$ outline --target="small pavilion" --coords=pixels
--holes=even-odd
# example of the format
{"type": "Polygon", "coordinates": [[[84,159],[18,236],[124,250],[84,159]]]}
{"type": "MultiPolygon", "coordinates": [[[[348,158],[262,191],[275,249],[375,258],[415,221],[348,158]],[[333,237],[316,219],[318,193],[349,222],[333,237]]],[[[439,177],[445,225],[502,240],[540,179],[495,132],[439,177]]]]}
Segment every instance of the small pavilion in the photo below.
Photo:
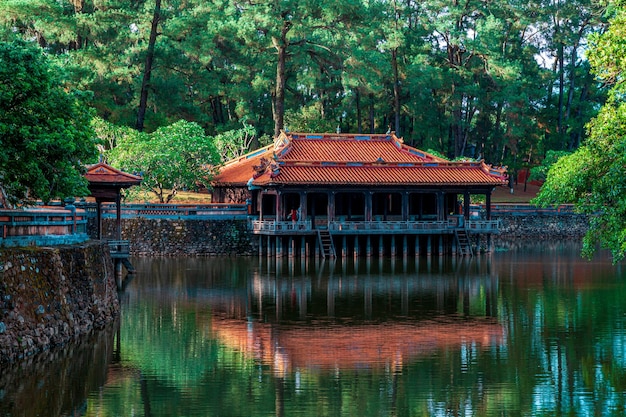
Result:
{"type": "Polygon", "coordinates": [[[116,235],[114,240],[109,240],[111,255],[115,262],[116,272],[118,276],[118,287],[120,284],[122,263],[127,268],[128,272],[134,272],[134,269],[128,260],[129,256],[129,243],[121,239],[121,190],[140,184],[142,180],[141,177],[126,173],[114,168],[103,162],[98,163],[87,167],[87,171],[84,176],[88,181],[88,187],[96,202],[97,212],[97,238],[102,240],[102,214],[101,205],[105,202],[115,202],[116,206],[116,235]]]}
{"type": "Polygon", "coordinates": [[[259,235],[260,252],[279,256],[299,250],[302,254],[319,253],[324,256],[334,256],[338,246],[344,255],[400,254],[445,253],[450,251],[465,254],[472,254],[472,237],[498,232],[498,222],[491,219],[491,194],[496,187],[507,184],[506,169],[492,167],[481,161],[449,161],[407,145],[394,134],[323,134],[282,132],[271,145],[228,162],[220,170],[213,182],[213,201],[217,203],[248,203],[254,233],[259,235]],[[485,202],[482,217],[471,208],[472,196],[485,202]]]}

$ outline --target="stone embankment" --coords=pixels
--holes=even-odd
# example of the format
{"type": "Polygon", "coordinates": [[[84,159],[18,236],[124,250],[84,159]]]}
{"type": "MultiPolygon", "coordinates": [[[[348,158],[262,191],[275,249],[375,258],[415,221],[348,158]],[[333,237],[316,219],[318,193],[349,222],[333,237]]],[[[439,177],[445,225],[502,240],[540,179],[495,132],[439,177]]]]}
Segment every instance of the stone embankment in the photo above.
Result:
{"type": "MultiPolygon", "coordinates": [[[[126,218],[121,221],[122,231],[122,238],[130,241],[131,254],[138,256],[205,256],[228,255],[251,255],[256,253],[254,236],[249,232],[247,220],[228,219],[222,220],[170,219],[149,219],[137,217],[138,218],[126,218]]],[[[103,236],[115,236],[116,230],[116,224],[114,219],[103,219],[103,236]]]]}
{"type": "MultiPolygon", "coordinates": [[[[137,217],[121,219],[122,238],[130,241],[131,254],[135,256],[204,256],[227,255],[254,255],[258,253],[258,237],[250,232],[246,220],[151,219],[137,217]]],[[[570,212],[555,212],[525,211],[494,215],[493,218],[501,220],[501,232],[493,237],[498,240],[545,240],[582,239],[588,228],[588,217],[570,212]]],[[[103,236],[115,236],[116,224],[114,219],[104,219],[103,224],[103,236]]]]}
{"type": "Polygon", "coordinates": [[[500,232],[497,236],[502,239],[521,239],[544,240],[556,239],[560,240],[569,239],[581,239],[587,231],[589,226],[589,220],[587,216],[570,212],[566,213],[557,213],[543,214],[539,213],[527,215],[521,215],[515,213],[493,216],[501,221],[501,227],[500,232]]]}
{"type": "Polygon", "coordinates": [[[67,342],[81,335],[103,327],[118,315],[119,307],[113,266],[107,246],[99,242],[91,242],[72,246],[28,248],[0,248],[0,363],[11,362],[67,342]]]}

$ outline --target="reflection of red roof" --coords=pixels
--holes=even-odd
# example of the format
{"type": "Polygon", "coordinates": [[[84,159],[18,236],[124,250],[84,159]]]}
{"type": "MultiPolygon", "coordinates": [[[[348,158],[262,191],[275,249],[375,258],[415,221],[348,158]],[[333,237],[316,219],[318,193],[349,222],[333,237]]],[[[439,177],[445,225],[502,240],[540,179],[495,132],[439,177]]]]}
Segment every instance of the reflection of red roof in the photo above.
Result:
{"type": "Polygon", "coordinates": [[[141,177],[126,173],[112,167],[102,162],[89,166],[85,175],[85,178],[91,183],[106,186],[117,186],[123,188],[129,187],[135,185],[139,185],[143,181],[141,177]]]}
{"type": "Polygon", "coordinates": [[[386,135],[332,134],[311,134],[291,133],[287,134],[283,132],[272,145],[226,163],[214,179],[215,184],[242,186],[248,183],[252,177],[254,185],[290,184],[297,185],[309,184],[384,185],[484,185],[489,186],[502,185],[505,180],[504,170],[492,168],[482,162],[451,162],[406,145],[393,134],[386,135]]]}
{"type": "Polygon", "coordinates": [[[319,325],[309,326],[283,326],[240,320],[214,317],[209,328],[223,343],[275,367],[274,372],[297,368],[316,369],[352,369],[360,367],[378,368],[392,363],[399,367],[421,356],[428,355],[439,350],[452,349],[459,349],[465,345],[481,346],[486,349],[503,343],[506,335],[506,329],[494,320],[486,318],[461,319],[457,320],[443,317],[431,321],[398,323],[364,324],[348,326],[319,325]]]}

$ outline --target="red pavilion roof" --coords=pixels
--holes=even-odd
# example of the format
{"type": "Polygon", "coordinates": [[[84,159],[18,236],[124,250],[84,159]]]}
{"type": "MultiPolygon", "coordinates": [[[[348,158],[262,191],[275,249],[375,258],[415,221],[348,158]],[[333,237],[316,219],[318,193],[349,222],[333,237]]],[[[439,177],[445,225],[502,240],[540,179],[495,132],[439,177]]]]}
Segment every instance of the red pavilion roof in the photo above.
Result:
{"type": "Polygon", "coordinates": [[[90,184],[96,184],[98,185],[125,188],[135,185],[139,185],[143,179],[138,176],[126,173],[112,167],[105,163],[101,162],[96,164],[89,166],[84,176],[88,180],[90,184]]]}
{"type": "Polygon", "coordinates": [[[501,185],[506,182],[506,175],[503,169],[495,169],[482,162],[451,162],[407,145],[394,135],[324,134],[283,133],[276,140],[274,144],[226,163],[220,170],[214,181],[215,185],[241,186],[246,185],[309,185],[313,184],[338,185],[480,185],[490,186],[501,185]]]}

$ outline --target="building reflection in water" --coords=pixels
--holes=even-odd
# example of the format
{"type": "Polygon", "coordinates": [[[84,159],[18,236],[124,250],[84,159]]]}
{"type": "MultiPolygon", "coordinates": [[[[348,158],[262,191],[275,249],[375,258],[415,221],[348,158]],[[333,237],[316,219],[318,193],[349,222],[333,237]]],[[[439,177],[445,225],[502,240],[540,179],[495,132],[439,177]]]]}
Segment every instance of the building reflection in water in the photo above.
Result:
{"type": "Polygon", "coordinates": [[[490,274],[490,260],[442,259],[420,263],[396,262],[389,260],[382,262],[352,262],[308,265],[290,259],[283,261],[262,261],[249,279],[245,299],[224,301],[221,306],[213,302],[210,323],[202,327],[226,345],[240,351],[272,368],[275,375],[281,376],[299,369],[328,369],[390,368],[398,371],[407,363],[443,349],[460,350],[470,345],[471,349],[487,349],[503,345],[506,335],[505,327],[496,320],[497,277],[490,274]]]}

